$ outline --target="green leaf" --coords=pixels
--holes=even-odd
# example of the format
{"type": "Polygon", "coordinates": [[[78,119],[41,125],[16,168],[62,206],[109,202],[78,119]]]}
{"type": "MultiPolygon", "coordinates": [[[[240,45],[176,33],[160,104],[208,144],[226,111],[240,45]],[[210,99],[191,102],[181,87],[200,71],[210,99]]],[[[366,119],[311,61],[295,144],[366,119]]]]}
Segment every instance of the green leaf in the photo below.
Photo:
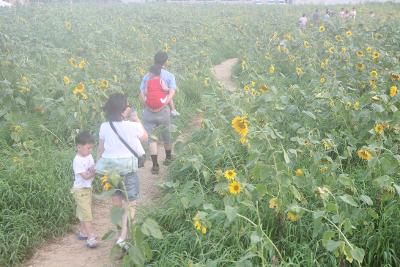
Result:
{"type": "Polygon", "coordinates": [[[264,184],[257,184],[255,187],[254,194],[255,192],[255,197],[258,199],[262,199],[265,194],[266,194],[268,189],[266,185],[264,184]]]}
{"type": "Polygon", "coordinates": [[[313,212],[313,219],[315,220],[320,218],[324,216],[325,215],[325,211],[317,211],[313,212]]]}
{"type": "Polygon", "coordinates": [[[150,218],[146,218],[146,219],[142,225],[141,229],[144,234],[148,236],[152,236],[157,239],[162,239],[163,237],[160,227],[156,221],[150,218]]]}
{"type": "Polygon", "coordinates": [[[299,192],[295,186],[291,185],[290,188],[291,191],[295,198],[300,201],[303,201],[304,198],[303,197],[300,192],[299,192]]]}
{"type": "Polygon", "coordinates": [[[122,217],[125,212],[125,210],[124,209],[119,207],[113,206],[110,213],[111,221],[114,225],[120,225],[122,218],[122,217]]]}
{"type": "Polygon", "coordinates": [[[400,186],[396,184],[393,184],[393,185],[395,188],[399,196],[400,196],[400,186]]]}
{"type": "Polygon", "coordinates": [[[362,263],[365,255],[365,251],[361,248],[355,247],[355,245],[351,251],[351,254],[356,261],[360,264],[362,263]]]}
{"type": "Polygon", "coordinates": [[[328,242],[329,241],[335,236],[335,232],[331,231],[326,231],[326,233],[325,231],[323,235],[322,242],[323,246],[326,247],[328,242]]]}
{"type": "Polygon", "coordinates": [[[260,242],[262,241],[262,237],[255,231],[254,230],[251,234],[250,238],[251,240],[251,244],[255,244],[260,242]]]}
{"type": "Polygon", "coordinates": [[[370,206],[374,205],[373,204],[373,201],[372,200],[369,196],[365,195],[361,195],[360,198],[364,203],[370,206]]]}
{"type": "Polygon", "coordinates": [[[337,248],[343,244],[343,241],[339,241],[329,240],[326,245],[327,246],[325,246],[328,251],[332,252],[336,250],[337,248]]]}
{"type": "Polygon", "coordinates": [[[189,201],[186,197],[182,197],[180,200],[184,208],[184,209],[188,209],[189,207],[189,201]]]}
{"type": "Polygon", "coordinates": [[[308,111],[303,111],[304,115],[305,114],[314,120],[316,120],[316,117],[312,112],[308,111]]]}
{"type": "Polygon", "coordinates": [[[237,209],[236,207],[232,207],[228,205],[226,206],[225,207],[225,213],[228,220],[228,222],[232,222],[235,218],[237,215],[237,209]]]}
{"type": "Polygon", "coordinates": [[[144,266],[145,262],[145,257],[144,253],[140,248],[136,246],[131,246],[133,247],[129,248],[129,254],[127,255],[132,262],[133,262],[135,266],[144,266]]]}
{"type": "Polygon", "coordinates": [[[367,211],[368,215],[369,215],[374,219],[378,219],[379,217],[378,213],[373,209],[372,208],[368,208],[367,211]]]}
{"type": "Polygon", "coordinates": [[[358,207],[358,204],[355,202],[353,197],[347,194],[346,194],[342,196],[339,196],[340,199],[346,203],[352,206],[357,207],[358,207]]]}
{"type": "Polygon", "coordinates": [[[108,241],[113,239],[116,234],[116,231],[114,230],[110,230],[102,236],[101,240],[106,240],[108,241]]]}

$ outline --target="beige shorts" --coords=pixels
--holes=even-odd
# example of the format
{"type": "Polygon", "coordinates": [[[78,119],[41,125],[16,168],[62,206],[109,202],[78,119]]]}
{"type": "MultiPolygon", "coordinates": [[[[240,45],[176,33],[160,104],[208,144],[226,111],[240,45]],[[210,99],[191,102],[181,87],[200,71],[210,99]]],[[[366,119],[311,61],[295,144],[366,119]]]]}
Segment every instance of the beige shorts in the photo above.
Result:
{"type": "Polygon", "coordinates": [[[73,188],[71,191],[74,197],[76,204],[76,215],[78,219],[82,222],[85,222],[92,221],[92,212],[91,208],[92,202],[92,189],[90,188],[73,188]]]}

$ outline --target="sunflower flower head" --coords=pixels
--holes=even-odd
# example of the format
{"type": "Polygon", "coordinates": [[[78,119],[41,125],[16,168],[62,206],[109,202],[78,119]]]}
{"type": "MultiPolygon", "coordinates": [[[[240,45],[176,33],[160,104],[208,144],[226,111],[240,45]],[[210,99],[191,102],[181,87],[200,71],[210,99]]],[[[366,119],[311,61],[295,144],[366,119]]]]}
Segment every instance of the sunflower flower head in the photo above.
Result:
{"type": "Polygon", "coordinates": [[[368,161],[372,159],[372,155],[370,151],[366,149],[361,149],[357,151],[357,154],[359,158],[364,160],[368,161]]]}
{"type": "Polygon", "coordinates": [[[236,181],[232,181],[229,185],[229,191],[232,195],[236,195],[240,193],[241,191],[241,185],[240,183],[236,181]]]}
{"type": "Polygon", "coordinates": [[[322,25],[319,27],[319,31],[320,33],[325,32],[325,28],[324,25],[322,25]]]}
{"type": "Polygon", "coordinates": [[[392,85],[394,86],[391,86],[390,91],[390,95],[391,97],[395,97],[397,95],[398,89],[396,85],[392,85]]]}
{"type": "Polygon", "coordinates": [[[300,218],[299,216],[294,213],[290,211],[287,213],[287,217],[289,221],[293,222],[297,222],[300,218]]]}
{"type": "Polygon", "coordinates": [[[247,119],[247,116],[237,116],[235,117],[234,117],[231,123],[233,128],[236,132],[242,136],[243,136],[247,135],[248,131],[248,127],[249,123],[247,119]]]}
{"type": "Polygon", "coordinates": [[[270,65],[268,70],[270,74],[274,74],[275,72],[275,67],[272,63],[272,65],[270,65]]]}
{"type": "Polygon", "coordinates": [[[278,199],[274,197],[270,199],[269,202],[269,208],[274,209],[278,208],[278,199]]]}
{"type": "Polygon", "coordinates": [[[68,76],[64,76],[63,79],[65,85],[69,85],[71,82],[70,78],[68,76]]]}
{"type": "Polygon", "coordinates": [[[234,169],[228,169],[230,170],[226,170],[224,174],[224,177],[228,180],[229,180],[233,181],[237,175],[234,169]]]}
{"type": "Polygon", "coordinates": [[[107,89],[109,86],[109,82],[106,80],[104,79],[100,81],[100,88],[103,89],[107,89]]]}
{"type": "Polygon", "coordinates": [[[295,175],[298,177],[305,175],[304,174],[303,170],[300,168],[299,168],[295,170],[295,175]]]}
{"type": "Polygon", "coordinates": [[[384,131],[384,125],[381,123],[376,123],[374,127],[374,130],[376,134],[381,135],[384,131]]]}

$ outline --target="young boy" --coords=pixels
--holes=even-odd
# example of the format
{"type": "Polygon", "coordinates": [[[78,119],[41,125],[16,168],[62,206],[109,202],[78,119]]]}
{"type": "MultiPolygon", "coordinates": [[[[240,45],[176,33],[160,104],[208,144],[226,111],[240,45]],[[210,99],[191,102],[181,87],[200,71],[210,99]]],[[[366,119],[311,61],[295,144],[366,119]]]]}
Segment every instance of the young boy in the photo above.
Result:
{"type": "Polygon", "coordinates": [[[75,180],[71,191],[74,197],[77,206],[76,209],[76,215],[80,221],[80,225],[78,237],[79,240],[86,240],[87,247],[92,248],[97,247],[98,243],[93,228],[92,219],[93,221],[91,208],[92,202],[92,190],[91,185],[95,175],[94,162],[91,152],[94,144],[94,139],[88,131],[82,131],[76,136],[75,140],[77,153],[73,161],[73,168],[75,180]]]}

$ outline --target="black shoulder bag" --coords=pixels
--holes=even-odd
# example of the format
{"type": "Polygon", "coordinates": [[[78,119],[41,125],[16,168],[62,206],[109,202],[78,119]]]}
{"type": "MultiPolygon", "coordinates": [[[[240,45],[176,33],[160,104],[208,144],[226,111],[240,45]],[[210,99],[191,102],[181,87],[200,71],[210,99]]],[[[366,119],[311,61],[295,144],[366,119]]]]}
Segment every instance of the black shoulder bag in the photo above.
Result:
{"type": "Polygon", "coordinates": [[[140,157],[138,155],[127,143],[119,134],[115,128],[114,124],[110,121],[109,122],[110,126],[116,135],[117,135],[119,139],[125,146],[138,160],[138,168],[140,168],[144,167],[145,157],[145,155],[144,155],[140,157]]]}

